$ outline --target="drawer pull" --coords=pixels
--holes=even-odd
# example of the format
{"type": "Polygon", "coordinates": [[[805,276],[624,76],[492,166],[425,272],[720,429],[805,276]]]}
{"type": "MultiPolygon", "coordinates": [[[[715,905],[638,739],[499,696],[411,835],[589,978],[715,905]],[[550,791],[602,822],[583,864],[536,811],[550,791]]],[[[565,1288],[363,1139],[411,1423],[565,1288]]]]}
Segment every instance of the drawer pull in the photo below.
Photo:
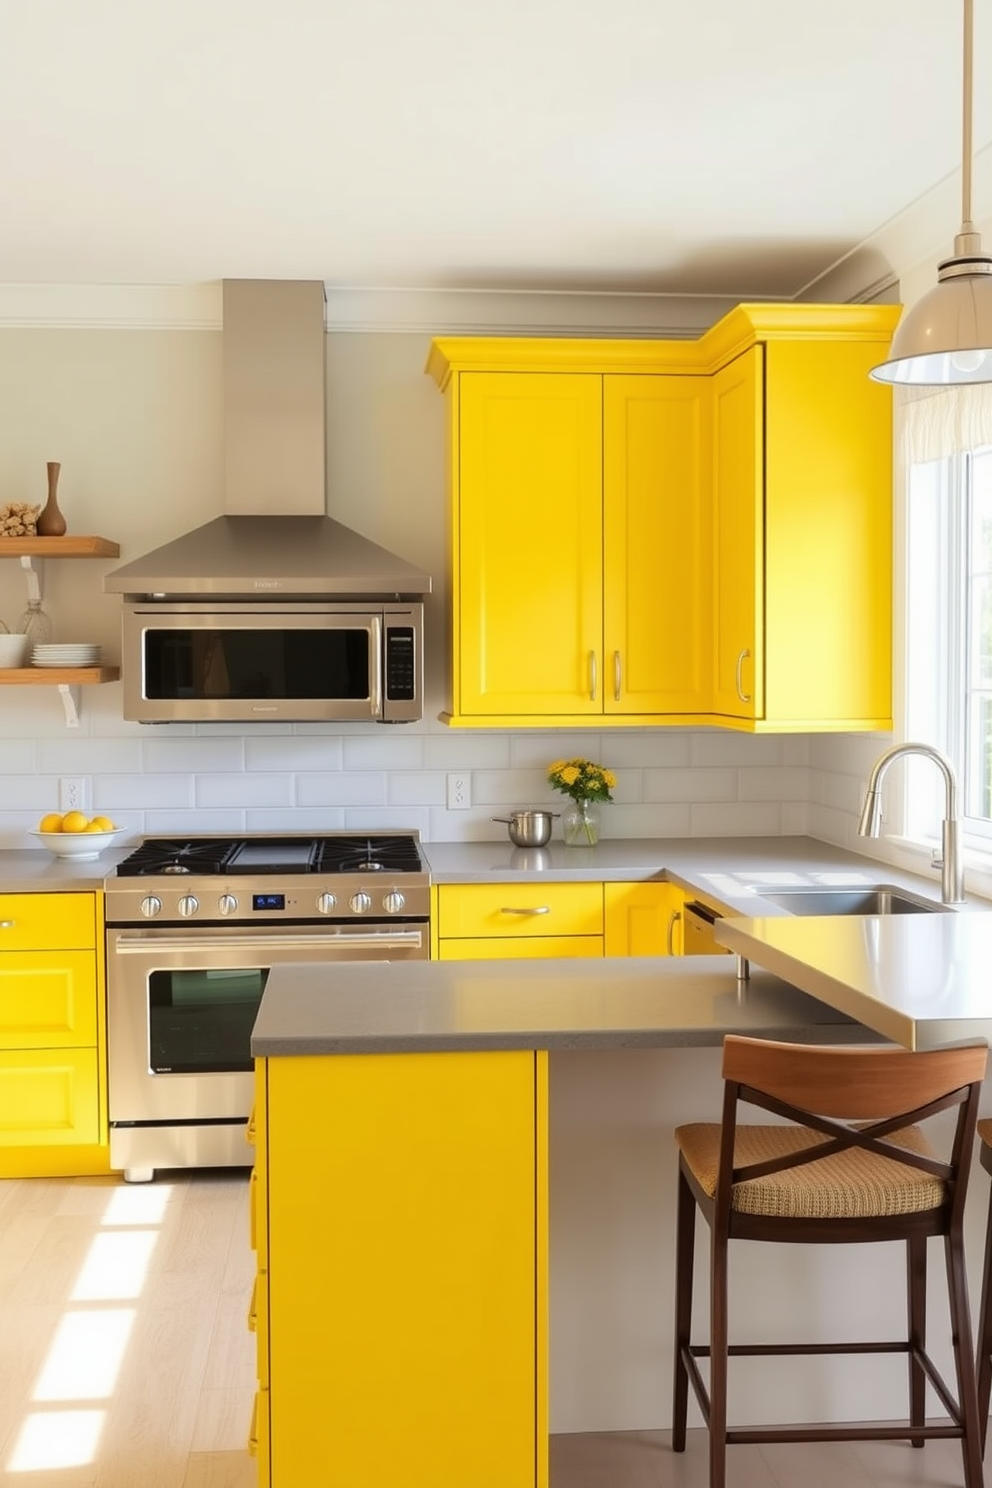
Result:
{"type": "Polygon", "coordinates": [[[512,907],[503,907],[500,913],[525,916],[537,916],[551,913],[550,906],[538,906],[536,907],[524,907],[520,908],[512,907]]]}

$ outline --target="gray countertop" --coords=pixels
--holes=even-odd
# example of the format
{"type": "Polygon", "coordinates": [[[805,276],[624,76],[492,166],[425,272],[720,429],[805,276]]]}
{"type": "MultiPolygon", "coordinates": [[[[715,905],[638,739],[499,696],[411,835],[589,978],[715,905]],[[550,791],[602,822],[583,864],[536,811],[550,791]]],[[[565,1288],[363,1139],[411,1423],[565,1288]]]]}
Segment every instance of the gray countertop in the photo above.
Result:
{"type": "Polygon", "coordinates": [[[32,892],[85,891],[103,890],[105,878],[124,857],[135,849],[133,845],[107,849],[95,859],[82,862],[57,858],[44,849],[0,850],[0,893],[32,892]]]}
{"type": "MultiPolygon", "coordinates": [[[[725,912],[742,915],[787,913],[760,901],[762,888],[889,883],[939,901],[939,875],[914,875],[872,858],[803,836],[769,838],[678,838],[601,840],[594,848],[570,848],[556,842],[543,849],[516,849],[508,842],[422,843],[435,885],[493,881],[514,882],[581,881],[606,882],[669,880],[725,912]]],[[[989,907],[986,901],[972,900],[976,907],[989,907]]]]}
{"type": "Polygon", "coordinates": [[[726,1031],[824,1043],[864,1041],[865,1029],[828,1006],[764,972],[755,972],[748,983],[738,983],[732,959],[713,955],[685,961],[670,958],[372,963],[285,966],[272,969],[252,1036],[252,1053],[257,1056],[488,1050],[719,1046],[726,1031]]]}
{"type": "Polygon", "coordinates": [[[934,913],[865,917],[767,917],[723,920],[717,928],[717,940],[878,1032],[910,1048],[922,1048],[974,1038],[992,1039],[992,910],[981,913],[934,913]]]}

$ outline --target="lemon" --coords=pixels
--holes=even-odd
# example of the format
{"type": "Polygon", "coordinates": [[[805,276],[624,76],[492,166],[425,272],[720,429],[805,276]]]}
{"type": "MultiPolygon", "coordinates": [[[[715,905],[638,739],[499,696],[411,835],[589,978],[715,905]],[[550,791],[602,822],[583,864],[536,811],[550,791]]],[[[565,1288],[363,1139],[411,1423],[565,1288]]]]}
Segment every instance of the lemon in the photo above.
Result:
{"type": "Polygon", "coordinates": [[[79,811],[70,811],[63,816],[61,830],[65,833],[80,833],[86,830],[88,823],[87,817],[79,811]]]}
{"type": "Polygon", "coordinates": [[[39,824],[38,830],[42,832],[55,833],[63,831],[63,819],[61,814],[57,813],[48,813],[41,820],[39,824]]]}
{"type": "Polygon", "coordinates": [[[87,830],[97,832],[106,832],[116,830],[113,822],[108,817],[101,815],[96,815],[90,822],[87,830]]]}

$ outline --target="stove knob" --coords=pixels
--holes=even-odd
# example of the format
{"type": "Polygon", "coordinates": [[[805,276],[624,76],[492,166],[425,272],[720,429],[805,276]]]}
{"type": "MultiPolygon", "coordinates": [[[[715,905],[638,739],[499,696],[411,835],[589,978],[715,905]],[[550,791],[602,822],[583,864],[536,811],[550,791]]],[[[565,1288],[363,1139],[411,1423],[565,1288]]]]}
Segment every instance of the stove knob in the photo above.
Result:
{"type": "Polygon", "coordinates": [[[372,906],[372,900],[370,895],[364,891],[360,891],[350,898],[350,907],[354,913],[359,914],[367,912],[372,906]]]}
{"type": "Polygon", "coordinates": [[[316,902],[316,906],[319,912],[323,914],[331,914],[337,906],[336,896],[332,893],[326,892],[319,895],[316,902]]]}
{"type": "Polygon", "coordinates": [[[197,912],[199,908],[199,903],[195,896],[191,895],[185,895],[179,898],[177,907],[179,913],[182,917],[187,918],[194,916],[197,912]]]}
{"type": "Polygon", "coordinates": [[[140,905],[140,912],[146,917],[151,918],[156,916],[161,912],[162,906],[162,902],[160,898],[154,895],[148,895],[141,900],[140,905]]]}
{"type": "Polygon", "coordinates": [[[401,891],[393,890],[385,895],[383,901],[383,906],[386,912],[390,914],[397,914],[401,912],[405,906],[405,898],[401,891]]]}
{"type": "Polygon", "coordinates": [[[225,894],[219,897],[218,906],[219,912],[222,916],[226,917],[235,913],[238,907],[238,902],[235,896],[229,894],[225,894]]]}

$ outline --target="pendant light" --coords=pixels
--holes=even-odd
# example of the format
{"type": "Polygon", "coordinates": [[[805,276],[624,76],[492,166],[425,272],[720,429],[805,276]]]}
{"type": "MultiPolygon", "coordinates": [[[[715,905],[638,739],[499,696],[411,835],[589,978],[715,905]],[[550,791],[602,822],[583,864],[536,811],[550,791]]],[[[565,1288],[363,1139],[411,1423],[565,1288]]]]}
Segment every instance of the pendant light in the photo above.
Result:
{"type": "Polygon", "coordinates": [[[938,264],[938,284],[904,314],[892,342],[889,360],[871,371],[872,379],[897,385],[949,386],[992,382],[992,258],[983,252],[981,238],[971,219],[973,20],[974,0],[964,0],[962,214],[961,228],[954,241],[954,256],[938,264]]]}

